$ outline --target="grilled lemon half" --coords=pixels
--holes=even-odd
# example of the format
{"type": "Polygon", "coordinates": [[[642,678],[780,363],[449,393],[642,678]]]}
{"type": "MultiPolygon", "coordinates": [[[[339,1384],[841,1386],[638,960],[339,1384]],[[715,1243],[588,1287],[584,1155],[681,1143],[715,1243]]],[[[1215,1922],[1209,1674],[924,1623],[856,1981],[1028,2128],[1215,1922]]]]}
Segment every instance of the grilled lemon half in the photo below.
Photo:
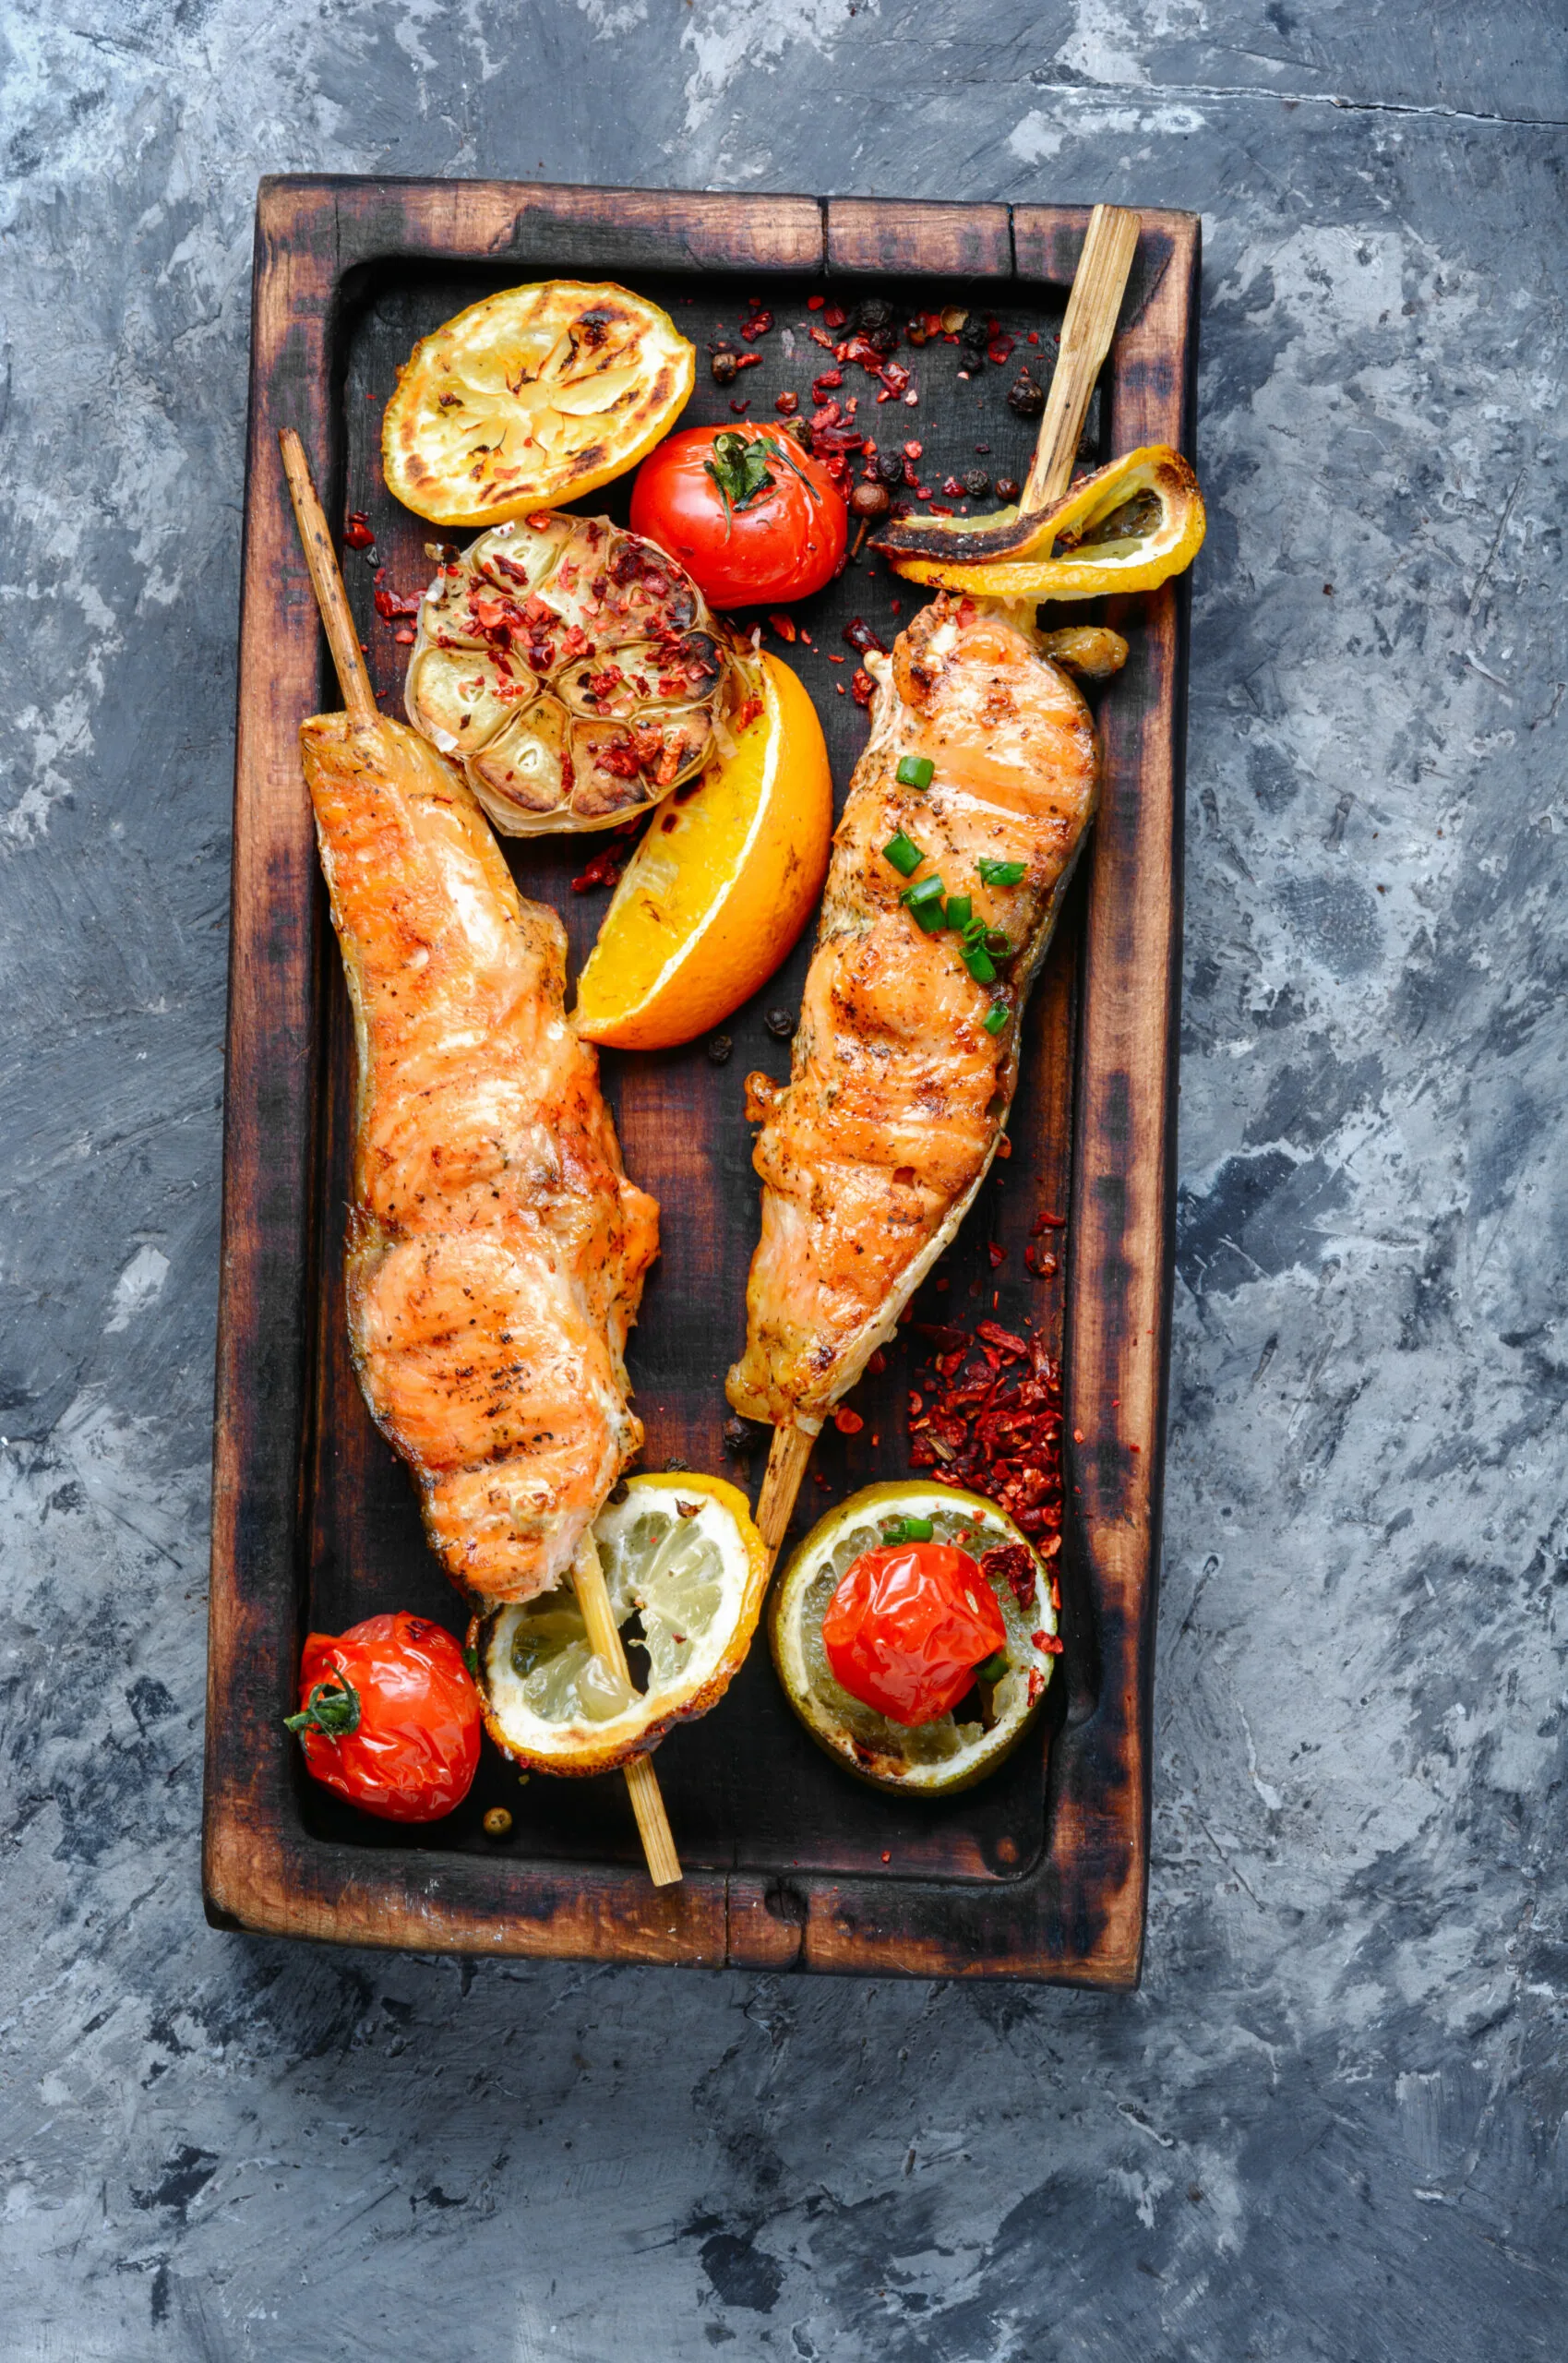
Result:
{"type": "Polygon", "coordinates": [[[445,527],[481,527],[583,496],[635,466],[668,431],[693,390],[694,350],[664,310],[620,286],[557,280],[506,290],[467,308],[418,343],[400,374],[383,420],[383,465],[388,486],[413,512],[445,527]]]}
{"type": "Polygon", "coordinates": [[[873,1786],[920,1796],[946,1795],[968,1787],[996,1769],[1023,1736],[1042,1700],[1059,1647],[1052,1588],[1047,1569],[1021,1529],[996,1504],[961,1489],[910,1480],[873,1485],[854,1494],[818,1522],[792,1556],[770,1605],[770,1637],[775,1667],[793,1709],[813,1739],[849,1771],[873,1786]],[[931,1541],[954,1545],[975,1556],[998,1601],[1007,1630],[1008,1669],[987,1692],[977,1688],[952,1711],[924,1724],[904,1727],[856,1697],[835,1681],[822,1638],[822,1621],[840,1580],[853,1561],[866,1552],[885,1547],[889,1523],[905,1518],[929,1521],[931,1541]]]}
{"type": "Polygon", "coordinates": [[[473,1621],[469,1633],[488,1733],[503,1752],[527,1769],[567,1775],[598,1774],[653,1747],[675,1724],[701,1715],[718,1701],[744,1661],[757,1624],[767,1582],[767,1553],[740,1491],[721,1478],[679,1473],[632,1477],[622,1500],[606,1505],[592,1529],[616,1622],[647,1676],[640,1696],[594,1655],[570,1584],[520,1604],[508,1603],[473,1621]]]}

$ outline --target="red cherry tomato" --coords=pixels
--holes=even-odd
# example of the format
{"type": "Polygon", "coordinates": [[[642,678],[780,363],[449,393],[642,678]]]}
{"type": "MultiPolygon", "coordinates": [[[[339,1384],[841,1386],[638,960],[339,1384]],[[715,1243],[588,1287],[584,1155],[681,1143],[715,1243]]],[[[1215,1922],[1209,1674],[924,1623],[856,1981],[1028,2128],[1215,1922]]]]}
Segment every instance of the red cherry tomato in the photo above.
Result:
{"type": "Polygon", "coordinates": [[[631,531],[650,538],[681,562],[711,602],[724,608],[800,599],[819,590],[833,577],[847,544],[847,506],[823,466],[778,428],[750,426],[687,429],[667,438],[640,464],[631,495],[631,531]]]}
{"type": "Polygon", "coordinates": [[[300,1737],[310,1770],[317,1779],[365,1811],[395,1821],[424,1822],[442,1817],[461,1804],[471,1787],[479,1759],[482,1726],[481,1702],[459,1646],[442,1626],[400,1611],[370,1617],[336,1637],[314,1633],[307,1637],[301,1662],[300,1713],[286,1720],[300,1737]]]}
{"type": "Polygon", "coordinates": [[[839,1582],[823,1619],[823,1640],[833,1676],[852,1695],[905,1727],[932,1721],[954,1707],[972,1685],[976,1667],[1007,1645],[1006,1625],[994,1594],[974,1558],[952,1545],[919,1542],[868,1551],[853,1561],[839,1582]]]}

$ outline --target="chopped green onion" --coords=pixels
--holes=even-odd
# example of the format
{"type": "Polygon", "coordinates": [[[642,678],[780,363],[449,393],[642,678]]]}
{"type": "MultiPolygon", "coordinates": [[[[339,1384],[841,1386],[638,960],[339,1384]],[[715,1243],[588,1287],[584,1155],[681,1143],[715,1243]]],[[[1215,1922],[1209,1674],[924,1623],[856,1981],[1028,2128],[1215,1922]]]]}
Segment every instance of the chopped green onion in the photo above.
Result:
{"type": "Polygon", "coordinates": [[[985,1031],[994,1036],[999,1033],[1007,1024],[1010,1014],[1008,1006],[1005,1002],[998,1001],[993,1002],[982,1023],[985,1031]]]}
{"type": "Polygon", "coordinates": [[[913,906],[913,914],[923,930],[928,934],[943,930],[945,920],[940,901],[932,900],[913,906]]]}
{"type": "Polygon", "coordinates": [[[1002,1648],[974,1668],[975,1680],[988,1685],[993,1685],[999,1681],[1008,1671],[1011,1662],[1007,1650],[1002,1648]]]}
{"type": "Polygon", "coordinates": [[[988,885],[1008,886],[1019,883],[1025,875],[1026,864],[1022,861],[982,857],[976,865],[982,882],[988,885]]]}
{"type": "Polygon", "coordinates": [[[999,959],[1011,957],[1013,948],[1004,931],[999,930],[989,929],[985,931],[984,940],[987,948],[993,957],[999,959]]]}
{"type": "Polygon", "coordinates": [[[994,964],[983,945],[976,944],[972,947],[966,946],[963,954],[964,963],[972,978],[978,983],[987,984],[993,982],[997,973],[994,964]]]}
{"type": "Polygon", "coordinates": [[[904,756],[898,763],[895,775],[898,785],[923,790],[928,789],[934,776],[934,762],[927,757],[904,756]]]}
{"type": "Polygon", "coordinates": [[[882,849],[884,858],[905,878],[911,877],[924,857],[920,850],[901,828],[882,849]]]}
{"type": "Polygon", "coordinates": [[[940,905],[944,893],[943,882],[940,876],[933,875],[921,880],[904,890],[900,897],[901,902],[917,913],[922,906],[934,903],[940,905]]]}
{"type": "Polygon", "coordinates": [[[967,930],[973,920],[972,898],[967,895],[954,895],[948,898],[946,905],[946,922],[949,927],[961,932],[967,930]]]}

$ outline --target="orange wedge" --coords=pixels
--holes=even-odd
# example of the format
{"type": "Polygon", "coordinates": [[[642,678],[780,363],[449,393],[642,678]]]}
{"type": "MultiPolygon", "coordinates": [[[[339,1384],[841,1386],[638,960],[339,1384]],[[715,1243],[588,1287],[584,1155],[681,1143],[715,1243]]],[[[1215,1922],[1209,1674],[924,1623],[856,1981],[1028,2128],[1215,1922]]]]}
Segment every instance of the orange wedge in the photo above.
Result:
{"type": "Polygon", "coordinates": [[[767,654],[760,659],[761,712],[740,732],[732,753],[711,762],[693,788],[676,793],[657,813],[620,882],[580,980],[574,1023],[584,1038],[617,1049],[653,1050],[682,1044],[718,1024],[755,992],[788,954],[811,915],[826,876],[832,823],[832,781],[825,743],[811,701],[793,671],[767,654]]]}

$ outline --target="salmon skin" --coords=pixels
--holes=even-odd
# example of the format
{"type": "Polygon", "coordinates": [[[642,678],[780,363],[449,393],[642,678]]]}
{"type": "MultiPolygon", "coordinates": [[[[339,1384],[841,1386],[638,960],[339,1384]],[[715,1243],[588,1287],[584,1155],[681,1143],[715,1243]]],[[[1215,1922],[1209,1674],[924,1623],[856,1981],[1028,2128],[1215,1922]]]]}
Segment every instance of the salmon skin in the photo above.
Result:
{"type": "Polygon", "coordinates": [[[555,914],[521,898],[473,794],[454,768],[416,733],[389,719],[358,732],[339,714],[308,719],[301,727],[302,757],[353,1012],[357,1053],[353,1189],[348,1225],[347,1313],[354,1365],[374,1420],[415,1474],[428,1540],[455,1582],[487,1601],[524,1601],[557,1583],[643,1432],[628,1406],[623,1349],[658,1241],[658,1204],[627,1179],[592,1049],[579,1040],[564,1016],[565,934],[555,914]]]}
{"type": "Polygon", "coordinates": [[[747,1349],[728,1376],[727,1397],[739,1413],[777,1425],[799,1412],[819,1418],[851,1387],[965,1214],[996,1152],[1016,1088],[1019,1020],[1095,810],[1099,781],[1098,742],[1084,698],[1032,632],[999,606],[942,595],[913,620],[888,658],[867,658],[879,681],[872,735],[856,769],[834,848],[786,1086],[748,1076],[748,1112],[763,1122],[753,1161],[764,1183],[760,1237],[748,1277],[747,1349]],[[976,982],[953,929],[926,934],[900,895],[931,875],[1009,942],[993,983],[976,982]],[[900,830],[923,858],[906,878],[883,851],[900,830]],[[910,756],[932,766],[928,788],[899,783],[899,763],[910,756]],[[1023,865],[1017,883],[986,883],[980,860],[1023,865]]]}

